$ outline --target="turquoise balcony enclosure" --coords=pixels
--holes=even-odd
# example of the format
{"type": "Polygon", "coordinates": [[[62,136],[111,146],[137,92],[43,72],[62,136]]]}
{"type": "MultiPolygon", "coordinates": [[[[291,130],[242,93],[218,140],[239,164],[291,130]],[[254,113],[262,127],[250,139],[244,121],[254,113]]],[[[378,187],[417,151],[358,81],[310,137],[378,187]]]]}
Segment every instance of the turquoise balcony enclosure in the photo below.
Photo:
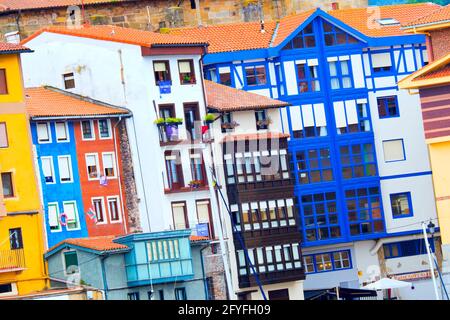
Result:
{"type": "Polygon", "coordinates": [[[192,279],[194,275],[190,241],[191,230],[177,230],[140,234],[133,234],[116,239],[115,242],[127,245],[131,248],[130,252],[125,254],[125,263],[128,286],[138,286],[168,282],[180,281],[192,279]]]}

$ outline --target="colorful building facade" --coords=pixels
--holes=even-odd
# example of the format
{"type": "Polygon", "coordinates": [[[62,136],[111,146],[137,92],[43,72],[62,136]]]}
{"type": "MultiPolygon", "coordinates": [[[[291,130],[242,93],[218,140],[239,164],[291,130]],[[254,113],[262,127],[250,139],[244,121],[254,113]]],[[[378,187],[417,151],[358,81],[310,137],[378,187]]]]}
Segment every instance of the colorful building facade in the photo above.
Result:
{"type": "Polygon", "coordinates": [[[1,80],[0,91],[0,159],[1,184],[0,201],[0,297],[23,295],[42,290],[47,286],[47,279],[43,256],[45,249],[43,230],[43,220],[38,185],[35,173],[35,157],[32,145],[30,127],[24,97],[21,60],[20,54],[30,52],[27,48],[18,45],[0,44],[0,76],[1,80]]]}

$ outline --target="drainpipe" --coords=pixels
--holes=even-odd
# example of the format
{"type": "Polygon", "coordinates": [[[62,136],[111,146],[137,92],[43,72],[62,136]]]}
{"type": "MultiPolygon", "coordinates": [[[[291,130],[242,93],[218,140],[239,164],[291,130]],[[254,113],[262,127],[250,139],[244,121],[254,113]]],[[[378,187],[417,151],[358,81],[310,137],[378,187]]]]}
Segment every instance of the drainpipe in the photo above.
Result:
{"type": "Polygon", "coordinates": [[[203,246],[201,250],[200,248],[200,256],[202,272],[202,277],[204,286],[205,296],[206,300],[211,300],[208,294],[208,291],[206,282],[206,278],[204,264],[203,250],[204,250],[210,246],[203,246]]]}
{"type": "Polygon", "coordinates": [[[431,38],[431,34],[428,32],[421,31],[417,31],[415,27],[413,29],[414,34],[424,34],[425,36],[426,42],[426,46],[428,58],[428,62],[430,63],[434,61],[434,56],[432,42],[431,38]]]}
{"type": "Polygon", "coordinates": [[[100,258],[102,273],[103,287],[104,295],[104,299],[107,300],[108,300],[108,288],[106,274],[105,266],[104,261],[107,257],[107,256],[102,255],[100,258]]]}

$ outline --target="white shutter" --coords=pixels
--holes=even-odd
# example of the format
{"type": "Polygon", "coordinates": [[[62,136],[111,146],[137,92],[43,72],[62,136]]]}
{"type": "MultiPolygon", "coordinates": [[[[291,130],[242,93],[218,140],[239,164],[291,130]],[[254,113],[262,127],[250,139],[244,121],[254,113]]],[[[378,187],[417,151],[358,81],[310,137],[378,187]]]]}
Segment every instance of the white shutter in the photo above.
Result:
{"type": "Polygon", "coordinates": [[[42,168],[44,176],[45,177],[53,177],[52,163],[51,158],[41,158],[42,164],[42,168]]]}
{"type": "Polygon", "coordinates": [[[197,202],[197,208],[198,222],[201,223],[208,223],[209,221],[209,201],[204,201],[200,202],[197,202]]]}
{"type": "Polygon", "coordinates": [[[49,205],[48,208],[48,216],[49,226],[52,227],[58,227],[59,225],[59,219],[58,214],[57,205],[49,205]]]}
{"type": "Polygon", "coordinates": [[[231,73],[231,71],[230,67],[223,67],[219,68],[219,74],[231,73]]]}
{"type": "Polygon", "coordinates": [[[48,141],[49,139],[49,134],[48,127],[47,123],[38,123],[37,126],[37,130],[38,140],[41,141],[48,141]]]}
{"type": "Polygon", "coordinates": [[[380,53],[372,54],[371,56],[372,60],[372,64],[373,68],[388,67],[392,66],[391,57],[389,52],[387,53],[380,53]]]}
{"type": "Polygon", "coordinates": [[[313,112],[312,105],[302,105],[301,110],[302,110],[303,124],[306,127],[310,127],[314,126],[314,117],[313,112]]]}
{"type": "Polygon", "coordinates": [[[94,155],[87,155],[86,158],[86,164],[88,167],[91,166],[97,166],[96,156],[94,155]]]}
{"type": "Polygon", "coordinates": [[[276,201],[272,200],[267,204],[269,204],[269,208],[275,208],[276,206],[276,201]]]}
{"type": "Polygon", "coordinates": [[[177,229],[185,229],[186,227],[185,215],[184,210],[184,204],[172,204],[172,208],[174,221],[174,228],[177,229]]]}
{"type": "Polygon", "coordinates": [[[287,109],[288,108],[284,107],[282,108],[281,109],[281,113],[283,128],[283,132],[285,133],[289,133],[289,122],[287,114],[287,109]]]}
{"type": "Polygon", "coordinates": [[[308,59],[308,66],[317,66],[318,64],[318,59],[308,59]]]}
{"type": "Polygon", "coordinates": [[[57,122],[55,125],[56,133],[56,137],[58,141],[61,140],[67,140],[66,122],[57,122]]]}
{"type": "Polygon", "coordinates": [[[260,209],[263,210],[267,209],[267,202],[263,201],[261,202],[259,202],[260,209]]]}
{"type": "Polygon", "coordinates": [[[336,122],[336,127],[338,128],[342,128],[347,126],[346,122],[345,113],[344,102],[342,101],[337,101],[333,103],[336,122]]]}
{"type": "Polygon", "coordinates": [[[103,167],[106,168],[114,168],[113,155],[111,154],[103,154],[103,167]]]}
{"type": "Polygon", "coordinates": [[[258,203],[257,202],[253,202],[249,205],[251,205],[251,209],[258,209],[258,203]]]}
{"type": "Polygon", "coordinates": [[[238,212],[239,210],[238,205],[236,204],[234,204],[230,206],[230,210],[233,212],[238,212]]]}
{"type": "Polygon", "coordinates": [[[183,62],[179,62],[179,72],[182,73],[189,73],[191,72],[190,63],[186,61],[181,61],[183,62]]]}
{"type": "Polygon", "coordinates": [[[67,217],[67,221],[76,221],[76,213],[75,204],[73,203],[65,203],[67,204],[63,204],[64,208],[64,212],[67,217]]]}
{"type": "Polygon", "coordinates": [[[355,124],[359,123],[358,122],[358,116],[357,111],[356,104],[354,100],[347,100],[349,101],[345,101],[345,106],[347,118],[347,121],[348,125],[355,124]]]}
{"type": "Polygon", "coordinates": [[[285,207],[285,201],[283,200],[277,200],[277,206],[280,207],[285,207]]]}
{"type": "Polygon", "coordinates": [[[294,131],[303,129],[302,123],[301,112],[300,106],[292,106],[290,107],[289,108],[290,115],[292,130],[294,131]]]}
{"type": "Polygon", "coordinates": [[[316,126],[321,127],[327,126],[326,125],[326,117],[325,113],[324,104],[320,103],[321,104],[314,104],[314,113],[316,124],[316,126]]]}
{"type": "Polygon", "coordinates": [[[157,72],[162,72],[166,71],[166,67],[165,63],[161,62],[157,62],[155,63],[154,64],[154,71],[157,72]]]}
{"type": "Polygon", "coordinates": [[[69,157],[61,157],[59,158],[58,159],[59,168],[60,178],[61,180],[66,179],[71,179],[70,172],[69,157]]]}
{"type": "Polygon", "coordinates": [[[6,127],[6,123],[0,123],[0,147],[7,147],[8,145],[7,132],[6,127]]]}
{"type": "Polygon", "coordinates": [[[286,204],[289,208],[289,206],[293,206],[293,199],[286,199],[286,204]]]}

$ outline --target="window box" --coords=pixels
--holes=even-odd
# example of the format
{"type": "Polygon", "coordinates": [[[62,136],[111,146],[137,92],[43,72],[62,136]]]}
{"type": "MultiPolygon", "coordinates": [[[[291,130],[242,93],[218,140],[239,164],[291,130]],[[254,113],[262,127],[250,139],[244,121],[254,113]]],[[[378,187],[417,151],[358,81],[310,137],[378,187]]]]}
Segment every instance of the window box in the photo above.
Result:
{"type": "Polygon", "coordinates": [[[216,119],[214,115],[212,114],[207,114],[204,118],[204,124],[207,125],[213,123],[216,119]]]}
{"type": "Polygon", "coordinates": [[[221,128],[224,129],[233,129],[238,126],[239,126],[239,123],[235,122],[237,121],[232,121],[230,122],[226,122],[222,123],[221,128]]]}

